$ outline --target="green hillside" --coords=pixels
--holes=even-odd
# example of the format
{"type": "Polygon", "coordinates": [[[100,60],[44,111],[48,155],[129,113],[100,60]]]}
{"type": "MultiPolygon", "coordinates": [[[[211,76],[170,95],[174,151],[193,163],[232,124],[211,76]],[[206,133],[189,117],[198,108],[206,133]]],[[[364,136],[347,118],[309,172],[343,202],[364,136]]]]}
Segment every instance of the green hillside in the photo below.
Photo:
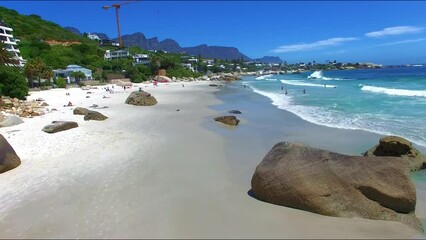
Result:
{"type": "MultiPolygon", "coordinates": [[[[180,54],[150,53],[151,58],[155,60],[155,65],[148,66],[140,65],[132,67],[132,59],[127,59],[108,61],[104,61],[104,53],[106,49],[117,49],[114,47],[100,47],[97,42],[70,32],[57,24],[49,21],[43,20],[40,16],[34,15],[21,15],[17,11],[0,7],[0,19],[15,30],[13,32],[15,38],[20,39],[19,48],[24,59],[28,61],[27,65],[37,64],[41,62],[49,69],[62,69],[71,64],[76,64],[93,70],[93,77],[100,80],[105,79],[108,73],[125,73],[125,77],[132,79],[132,81],[139,82],[145,80],[160,68],[164,68],[168,70],[168,76],[185,77],[192,77],[200,75],[186,69],[181,66],[180,54]],[[62,42],[79,42],[82,44],[75,44],[67,46],[61,45],[48,45],[45,40],[54,40],[62,42]]],[[[132,54],[139,53],[148,53],[137,46],[128,48],[132,54]]]]}
{"type": "Polygon", "coordinates": [[[9,25],[14,29],[14,33],[19,39],[24,40],[38,40],[42,39],[57,40],[74,40],[81,41],[87,43],[91,43],[90,39],[85,38],[74,34],[62,28],[62,27],[55,23],[41,19],[41,17],[37,15],[20,15],[17,11],[10,9],[0,7],[0,17],[5,23],[9,25]]]}
{"type": "Polygon", "coordinates": [[[103,50],[98,47],[96,42],[84,37],[71,33],[55,23],[41,19],[38,15],[22,15],[14,10],[0,7],[0,18],[8,25],[13,28],[14,37],[20,39],[19,47],[22,55],[25,59],[30,60],[37,58],[41,58],[46,65],[54,69],[63,68],[70,64],[76,64],[85,66],[94,70],[100,66],[103,59],[103,50]],[[49,45],[43,42],[46,40],[69,41],[74,41],[81,42],[81,44],[68,46],[56,45],[49,45]]]}

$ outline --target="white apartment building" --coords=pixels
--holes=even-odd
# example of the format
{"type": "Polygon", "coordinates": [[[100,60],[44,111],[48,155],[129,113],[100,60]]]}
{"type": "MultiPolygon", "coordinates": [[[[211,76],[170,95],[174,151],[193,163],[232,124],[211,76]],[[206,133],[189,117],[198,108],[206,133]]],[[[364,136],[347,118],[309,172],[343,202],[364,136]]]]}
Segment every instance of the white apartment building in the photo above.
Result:
{"type": "Polygon", "coordinates": [[[1,19],[0,21],[0,41],[2,41],[5,45],[6,50],[12,53],[14,59],[17,61],[17,65],[21,67],[25,65],[26,61],[20,54],[20,49],[19,51],[18,45],[19,39],[15,39],[13,35],[13,29],[5,24],[1,19]]]}
{"type": "Polygon", "coordinates": [[[126,50],[119,50],[115,51],[107,50],[106,51],[104,55],[104,59],[106,60],[121,59],[130,57],[130,52],[126,50]]]}

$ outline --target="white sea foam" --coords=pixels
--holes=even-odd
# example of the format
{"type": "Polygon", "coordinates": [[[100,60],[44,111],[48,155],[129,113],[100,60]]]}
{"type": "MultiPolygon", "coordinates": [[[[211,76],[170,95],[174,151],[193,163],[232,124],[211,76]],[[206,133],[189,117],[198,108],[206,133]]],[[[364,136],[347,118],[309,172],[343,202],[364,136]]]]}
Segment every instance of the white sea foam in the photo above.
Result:
{"type": "Polygon", "coordinates": [[[257,80],[264,80],[264,79],[272,76],[270,73],[269,75],[265,75],[254,78],[257,80]]]}
{"type": "Polygon", "coordinates": [[[364,85],[360,84],[361,88],[362,91],[366,91],[370,92],[379,93],[390,95],[399,96],[420,97],[426,97],[426,90],[414,90],[400,89],[388,88],[372,86],[364,85]]]}
{"type": "MultiPolygon", "coordinates": [[[[419,137],[413,132],[407,132],[403,127],[406,122],[400,122],[396,120],[392,120],[385,118],[379,121],[376,119],[371,120],[369,115],[362,116],[360,115],[346,115],[336,110],[327,109],[322,107],[298,105],[295,105],[291,95],[287,96],[283,96],[283,94],[272,92],[263,91],[254,87],[250,86],[254,92],[267,97],[272,100],[272,104],[278,108],[291,112],[295,114],[304,120],[314,124],[336,128],[358,130],[363,130],[385,135],[399,135],[404,137],[410,141],[422,146],[426,146],[426,137],[424,136],[419,137]],[[383,125],[383,121],[390,121],[393,123],[389,125],[383,125]],[[394,126],[393,128],[389,128],[389,126],[394,126]]],[[[375,116],[376,118],[381,119],[381,116],[375,116]]]]}
{"type": "Polygon", "coordinates": [[[286,96],[281,93],[273,92],[269,92],[260,90],[250,85],[250,89],[251,87],[253,91],[259,94],[267,97],[271,99],[272,100],[272,104],[276,106],[289,106],[290,103],[292,98],[289,96],[288,95],[286,96]]]}
{"type": "Polygon", "coordinates": [[[308,79],[325,80],[344,80],[346,79],[338,78],[332,78],[323,76],[323,73],[320,69],[319,71],[315,71],[307,77],[308,79]]]}
{"type": "Polygon", "coordinates": [[[263,80],[272,81],[277,81],[277,79],[273,78],[266,78],[263,80]]]}
{"type": "Polygon", "coordinates": [[[301,86],[319,87],[333,88],[337,87],[336,85],[324,84],[322,84],[308,83],[296,80],[281,80],[281,82],[288,85],[301,86]]]}
{"type": "Polygon", "coordinates": [[[319,79],[323,78],[322,71],[315,71],[306,78],[310,79],[319,79]]]}

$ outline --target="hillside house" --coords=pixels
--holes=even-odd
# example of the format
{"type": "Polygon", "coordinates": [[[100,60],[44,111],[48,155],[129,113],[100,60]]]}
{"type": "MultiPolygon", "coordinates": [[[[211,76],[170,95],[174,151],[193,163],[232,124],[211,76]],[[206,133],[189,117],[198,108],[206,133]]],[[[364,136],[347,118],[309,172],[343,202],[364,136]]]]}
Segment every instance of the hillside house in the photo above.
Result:
{"type": "Polygon", "coordinates": [[[107,50],[106,51],[104,55],[104,59],[106,60],[121,59],[130,57],[130,52],[127,50],[119,50],[115,51],[107,50]]]}
{"type": "Polygon", "coordinates": [[[76,79],[75,78],[70,76],[72,72],[82,72],[85,74],[86,78],[81,80],[93,80],[92,75],[92,70],[82,67],[78,65],[69,65],[65,68],[67,69],[63,69],[53,70],[54,75],[54,79],[55,78],[61,77],[67,79],[68,84],[69,83],[72,83],[76,81],[76,79]]]}

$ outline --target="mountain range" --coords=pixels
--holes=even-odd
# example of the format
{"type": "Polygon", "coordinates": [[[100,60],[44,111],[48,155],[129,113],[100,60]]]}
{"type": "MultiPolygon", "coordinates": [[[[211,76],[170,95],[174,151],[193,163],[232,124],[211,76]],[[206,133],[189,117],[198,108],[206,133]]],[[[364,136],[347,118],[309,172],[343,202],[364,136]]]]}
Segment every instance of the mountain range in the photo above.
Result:
{"type": "Polygon", "coordinates": [[[187,53],[191,55],[199,56],[199,55],[205,58],[215,58],[225,60],[232,60],[236,59],[251,60],[251,59],[242,53],[236,48],[232,47],[214,46],[210,46],[203,44],[197,46],[191,47],[181,47],[175,40],[171,39],[167,39],[159,41],[157,37],[151,38],[146,38],[143,33],[138,32],[131,34],[121,36],[124,47],[125,46],[137,46],[147,50],[160,50],[175,53],[187,53]]]}
{"type": "MultiPolygon", "coordinates": [[[[121,38],[124,46],[137,46],[143,49],[148,50],[160,50],[175,53],[186,53],[191,55],[200,56],[206,58],[226,60],[237,60],[241,59],[250,61],[253,60],[242,53],[235,47],[218,46],[209,46],[205,44],[198,45],[193,47],[182,47],[179,43],[174,40],[169,38],[159,41],[157,37],[147,38],[144,34],[140,32],[135,32],[137,33],[123,35],[121,38]]],[[[273,57],[268,56],[255,60],[265,63],[282,63],[283,61],[278,57],[273,57]]],[[[70,27],[66,27],[66,29],[76,34],[82,35],[77,29],[70,27]]],[[[96,34],[102,39],[109,39],[107,35],[103,33],[97,33],[93,32],[92,34],[96,34]]],[[[118,41],[118,39],[114,37],[113,41],[118,41]]]]}

